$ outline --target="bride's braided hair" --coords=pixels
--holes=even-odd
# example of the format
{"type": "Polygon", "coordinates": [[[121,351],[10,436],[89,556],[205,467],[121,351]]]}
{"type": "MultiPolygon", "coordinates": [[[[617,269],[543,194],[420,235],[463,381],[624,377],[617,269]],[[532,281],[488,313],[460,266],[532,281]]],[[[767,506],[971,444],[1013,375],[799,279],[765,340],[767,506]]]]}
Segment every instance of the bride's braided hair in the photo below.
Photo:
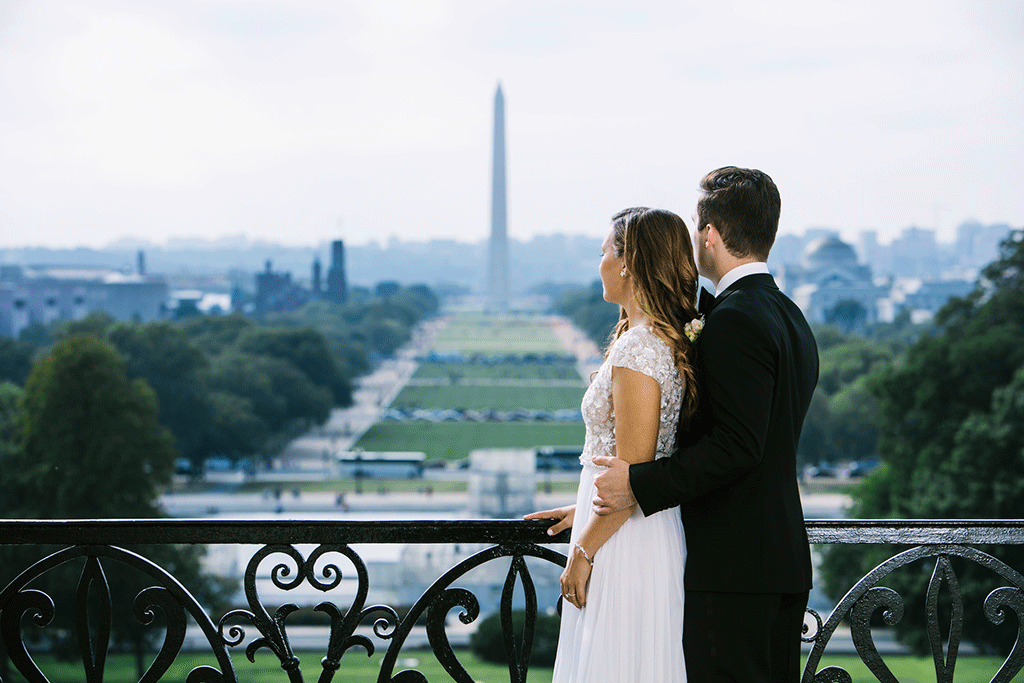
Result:
{"type": "MultiPolygon", "coordinates": [[[[687,419],[695,412],[697,405],[697,383],[694,364],[694,345],[684,333],[684,325],[697,317],[696,307],[698,279],[689,232],[683,220],[673,212],[643,207],[635,207],[621,211],[613,217],[613,246],[616,256],[622,256],[633,283],[633,293],[639,308],[649,319],[649,326],[668,343],[684,385],[680,418],[687,419]]],[[[624,310],[620,312],[620,318],[611,335],[612,343],[629,327],[624,310]]]]}

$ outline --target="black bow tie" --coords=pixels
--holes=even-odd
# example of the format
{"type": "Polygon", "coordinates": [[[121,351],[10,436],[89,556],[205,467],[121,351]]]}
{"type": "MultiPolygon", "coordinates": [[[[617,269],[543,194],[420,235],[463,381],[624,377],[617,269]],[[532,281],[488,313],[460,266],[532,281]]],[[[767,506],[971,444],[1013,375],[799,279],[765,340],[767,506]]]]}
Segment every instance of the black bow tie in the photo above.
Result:
{"type": "Polygon", "coordinates": [[[701,288],[699,295],[697,309],[698,313],[702,315],[707,315],[715,305],[716,301],[715,295],[711,294],[707,289],[701,288]]]}

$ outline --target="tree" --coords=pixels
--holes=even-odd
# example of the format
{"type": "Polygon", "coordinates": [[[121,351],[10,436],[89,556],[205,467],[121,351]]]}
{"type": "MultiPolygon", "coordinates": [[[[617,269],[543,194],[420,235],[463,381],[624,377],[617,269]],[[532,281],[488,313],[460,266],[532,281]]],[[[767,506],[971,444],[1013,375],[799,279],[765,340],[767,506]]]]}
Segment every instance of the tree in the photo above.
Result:
{"type": "Polygon", "coordinates": [[[288,314],[278,314],[268,318],[272,323],[290,327],[300,327],[309,326],[320,332],[325,338],[339,368],[340,373],[351,383],[352,378],[364,373],[371,367],[368,358],[371,350],[357,328],[359,318],[350,313],[357,304],[351,303],[343,305],[328,301],[314,301],[306,304],[298,310],[288,314]]]}
{"type": "Polygon", "coordinates": [[[322,424],[327,418],[333,403],[332,395],[326,387],[315,385],[306,375],[285,359],[233,350],[215,358],[209,379],[211,389],[217,392],[228,392],[246,400],[252,413],[265,423],[267,431],[275,432],[284,429],[291,423],[296,422],[322,424]]]}
{"type": "MultiPolygon", "coordinates": [[[[430,288],[421,284],[404,287],[395,282],[381,282],[373,292],[363,287],[351,287],[346,304],[323,301],[309,302],[295,311],[267,316],[268,323],[275,326],[294,328],[312,327],[325,338],[346,384],[350,386],[352,379],[370,368],[370,355],[389,355],[411,338],[412,327],[419,321],[435,312],[439,306],[438,298],[430,288]]],[[[335,389],[336,399],[341,406],[350,405],[350,397],[342,399],[335,389]]]]}
{"type": "Polygon", "coordinates": [[[246,331],[238,339],[237,348],[241,351],[256,355],[268,356],[288,361],[306,377],[310,383],[326,388],[331,394],[335,404],[344,406],[351,404],[351,384],[342,374],[322,334],[310,327],[295,329],[291,328],[275,327],[277,328],[259,328],[246,331]]]}
{"type": "Polygon", "coordinates": [[[24,341],[11,339],[6,337],[0,337],[0,382],[8,381],[18,385],[22,384],[31,369],[33,358],[36,352],[36,346],[24,341]]]}
{"type": "Polygon", "coordinates": [[[830,324],[834,324],[840,327],[844,332],[849,333],[858,328],[862,327],[865,323],[867,319],[867,312],[863,305],[854,300],[844,300],[838,302],[836,305],[825,313],[825,321],[830,324]]]}
{"type": "Polygon", "coordinates": [[[400,291],[401,287],[399,283],[394,281],[380,281],[375,287],[375,295],[380,298],[386,299],[392,297],[400,291]]]}
{"type": "Polygon", "coordinates": [[[876,457],[878,436],[875,421],[877,401],[869,390],[866,373],[846,384],[829,398],[829,419],[826,438],[832,447],[832,461],[844,462],[868,459],[876,457]]]}
{"type": "MultiPolygon", "coordinates": [[[[159,423],[155,394],[143,380],[127,378],[124,360],[110,344],[92,336],[76,335],[57,343],[49,354],[39,359],[26,381],[23,398],[18,404],[13,446],[0,450],[0,514],[6,517],[33,519],[58,519],[160,516],[157,494],[169,482],[175,453],[170,432],[159,423]]],[[[202,547],[137,546],[131,548],[168,570],[208,605],[221,604],[228,594],[227,584],[201,573],[202,547]]],[[[113,611],[112,639],[133,648],[140,679],[144,671],[144,653],[159,628],[141,626],[126,608],[113,611]]],[[[104,568],[114,605],[130,605],[137,592],[151,581],[124,566],[110,563],[104,568]]],[[[38,586],[62,605],[73,605],[77,581],[72,566],[47,573],[38,586]]],[[[10,388],[0,387],[0,447],[5,441],[4,436],[13,393],[10,388]]],[[[13,560],[9,552],[0,565],[0,585],[6,585],[16,567],[28,566],[23,557],[13,560]]],[[[63,611],[52,627],[55,634],[76,632],[63,611]]]]}
{"type": "Polygon", "coordinates": [[[619,307],[604,300],[601,280],[595,280],[590,287],[567,291],[555,301],[554,308],[557,312],[568,317],[601,349],[606,345],[610,334],[619,318],[619,307]]]}
{"type": "Polygon", "coordinates": [[[264,449],[270,434],[269,426],[255,414],[251,400],[230,392],[211,391],[209,396],[212,413],[211,427],[206,443],[210,451],[227,454],[236,460],[236,455],[256,453],[264,449]]]}
{"type": "Polygon", "coordinates": [[[828,434],[830,426],[829,397],[821,389],[816,389],[814,393],[805,418],[798,446],[796,465],[799,470],[808,465],[831,462],[834,458],[834,452],[830,445],[828,434]]]}
{"type": "Polygon", "coordinates": [[[848,336],[845,340],[824,350],[819,348],[820,361],[818,386],[830,397],[852,382],[876,369],[889,366],[895,358],[892,350],[885,344],[855,336],[848,336]]]}
{"type": "Polygon", "coordinates": [[[214,356],[221,353],[234,345],[241,334],[256,327],[252,321],[238,314],[223,316],[204,316],[190,319],[182,323],[181,329],[192,341],[196,345],[210,355],[214,356]]]}
{"type": "Polygon", "coordinates": [[[156,321],[148,323],[119,323],[110,328],[106,336],[126,360],[127,377],[144,379],[155,392],[159,403],[160,422],[169,429],[174,436],[179,454],[197,465],[212,453],[208,439],[212,426],[212,410],[206,378],[210,361],[206,353],[192,342],[179,326],[163,321],[156,321]]]}
{"type": "Polygon", "coordinates": [[[39,360],[26,381],[20,436],[21,450],[1,475],[6,493],[4,511],[8,516],[33,518],[104,517],[149,517],[157,515],[155,500],[160,487],[169,482],[175,454],[171,435],[158,421],[155,393],[143,381],[127,379],[124,361],[109,344],[88,336],[74,336],[55,345],[50,354],[39,360]]]}
{"type": "MultiPolygon", "coordinates": [[[[470,648],[475,655],[485,661],[502,664],[509,662],[509,655],[506,651],[501,618],[501,614],[496,612],[483,619],[470,638],[470,648]]],[[[557,648],[560,617],[538,612],[535,619],[530,664],[536,666],[549,667],[553,665],[557,648]]],[[[513,638],[517,640],[523,637],[526,617],[524,610],[512,611],[512,628],[513,638]]]]}
{"type": "Polygon", "coordinates": [[[18,340],[30,344],[37,348],[49,346],[53,341],[53,336],[52,327],[44,325],[40,322],[34,321],[18,333],[18,340]]]}
{"type": "MultiPolygon", "coordinates": [[[[20,419],[20,403],[23,393],[19,387],[9,382],[0,382],[0,466],[5,470],[8,466],[17,449],[17,430],[20,419]]],[[[3,502],[0,500],[0,512],[3,512],[3,502]]]]}
{"type": "MultiPolygon", "coordinates": [[[[974,291],[967,298],[951,300],[936,317],[936,332],[920,337],[899,362],[875,373],[866,381],[877,401],[878,452],[885,464],[855,491],[854,516],[918,518],[1024,518],[1024,461],[1020,434],[1024,388],[1024,294],[1024,232],[1016,231],[1001,244],[999,259],[985,269],[974,291]]],[[[964,624],[987,647],[1008,648],[1015,634],[990,624],[980,611],[992,577],[977,565],[968,565],[959,576],[965,604],[964,624]]],[[[864,574],[886,549],[854,555],[837,547],[828,551],[823,568],[832,590],[854,574],[864,574]]],[[[898,626],[900,635],[919,648],[925,648],[923,614],[907,614],[898,626]]],[[[918,575],[892,576],[893,587],[914,602],[923,602],[925,585],[918,575]]],[[[1016,569],[1024,565],[1024,548],[1002,545],[985,550],[1016,569]]]]}
{"type": "MultiPolygon", "coordinates": [[[[0,490],[7,492],[8,488],[5,478],[9,478],[18,460],[17,456],[19,449],[17,432],[20,421],[20,403],[23,392],[21,388],[11,382],[0,382],[0,490]]],[[[28,558],[23,548],[16,546],[0,546],[0,587],[6,586],[18,570],[28,564],[28,558]]],[[[0,680],[9,681],[9,658],[2,639],[0,637],[0,680]]],[[[8,516],[6,509],[7,504],[6,495],[0,495],[0,517],[8,516]]]]}
{"type": "Polygon", "coordinates": [[[841,462],[872,458],[876,455],[877,431],[875,424],[875,411],[877,402],[869,387],[867,379],[872,373],[893,363],[895,358],[894,342],[877,340],[843,332],[832,326],[821,326],[814,330],[820,360],[818,384],[807,416],[805,420],[798,452],[798,464],[811,464],[819,462],[841,462]]]}
{"type": "Polygon", "coordinates": [[[62,320],[55,324],[53,338],[57,340],[65,339],[77,335],[86,335],[98,338],[105,338],[108,332],[118,322],[109,314],[102,311],[96,311],[90,313],[80,320],[62,320]]]}

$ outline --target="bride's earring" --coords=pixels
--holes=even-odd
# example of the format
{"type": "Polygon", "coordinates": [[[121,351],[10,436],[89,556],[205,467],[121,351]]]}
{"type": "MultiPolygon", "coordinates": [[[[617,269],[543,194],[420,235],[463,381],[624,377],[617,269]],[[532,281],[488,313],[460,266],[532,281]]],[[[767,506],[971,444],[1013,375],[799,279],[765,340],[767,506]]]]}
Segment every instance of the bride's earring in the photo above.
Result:
{"type": "Polygon", "coordinates": [[[625,267],[624,266],[620,272],[620,277],[626,277],[627,273],[627,271],[625,267]]]}

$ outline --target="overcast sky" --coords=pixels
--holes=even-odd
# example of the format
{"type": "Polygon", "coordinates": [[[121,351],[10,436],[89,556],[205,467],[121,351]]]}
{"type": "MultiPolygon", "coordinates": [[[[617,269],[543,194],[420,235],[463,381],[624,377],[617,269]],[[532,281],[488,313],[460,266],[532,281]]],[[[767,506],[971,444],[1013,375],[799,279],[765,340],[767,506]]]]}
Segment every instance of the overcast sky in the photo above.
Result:
{"type": "Polygon", "coordinates": [[[559,232],[603,236],[613,212],[637,203],[671,209],[690,220],[698,181],[707,170],[730,164],[760,168],[774,177],[783,196],[782,232],[799,233],[812,226],[834,227],[852,239],[861,229],[877,229],[883,243],[909,225],[937,229],[944,240],[967,218],[1024,226],[1024,8],[1020,0],[689,2],[511,0],[132,0],[0,0],[0,245],[103,246],[126,236],[162,244],[172,237],[241,235],[298,246],[341,237],[353,244],[390,239],[482,239],[488,234],[493,93],[500,80],[506,98],[510,235],[520,238],[559,232]]]}

